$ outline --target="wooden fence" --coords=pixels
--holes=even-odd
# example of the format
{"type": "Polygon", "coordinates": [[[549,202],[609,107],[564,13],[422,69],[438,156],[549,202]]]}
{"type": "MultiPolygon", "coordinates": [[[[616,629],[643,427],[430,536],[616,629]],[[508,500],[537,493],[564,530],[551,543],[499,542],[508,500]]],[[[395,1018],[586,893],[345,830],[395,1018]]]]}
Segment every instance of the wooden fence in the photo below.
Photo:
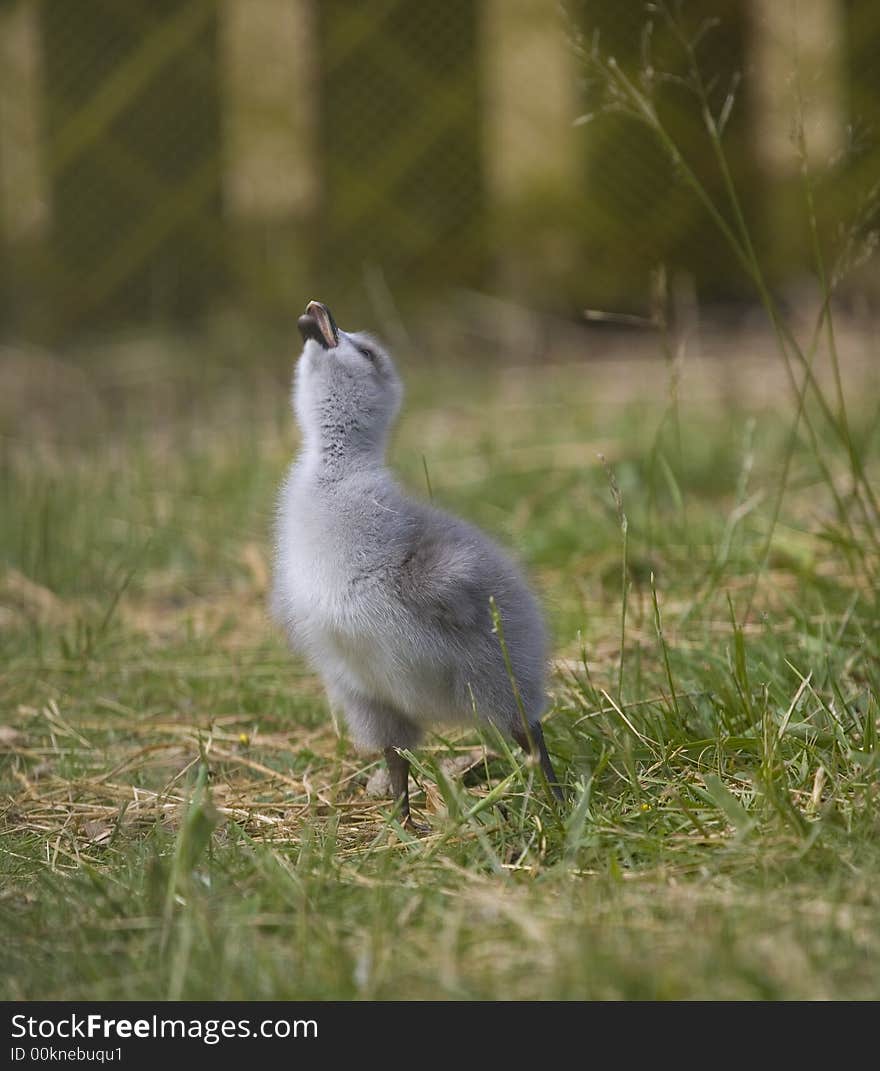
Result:
{"type": "MultiPolygon", "coordinates": [[[[58,342],[127,322],[189,320],[229,303],[266,316],[285,315],[314,292],[362,305],[375,278],[405,301],[430,301],[448,288],[476,287],[573,316],[586,304],[639,312],[646,306],[651,268],[659,262],[690,277],[705,301],[737,299],[744,282],[697,204],[646,130],[624,115],[601,113],[585,124],[577,121],[597,105],[582,59],[596,38],[635,79],[648,61],[676,77],[684,72],[674,33],[658,18],[646,53],[642,0],[418,0],[1,0],[0,28],[0,331],[58,342]]],[[[725,137],[731,164],[759,250],[779,287],[797,281],[810,267],[797,156],[791,141],[795,69],[799,70],[806,132],[817,177],[822,232],[832,246],[858,209],[861,241],[874,226],[869,195],[880,180],[880,6],[870,0],[798,0],[797,5],[738,0],[680,5],[688,32],[710,14],[720,20],[697,47],[717,108],[733,84],[738,92],[725,137]]],[[[693,99],[674,77],[664,81],[659,107],[711,192],[724,204],[724,190],[693,99]]]]}

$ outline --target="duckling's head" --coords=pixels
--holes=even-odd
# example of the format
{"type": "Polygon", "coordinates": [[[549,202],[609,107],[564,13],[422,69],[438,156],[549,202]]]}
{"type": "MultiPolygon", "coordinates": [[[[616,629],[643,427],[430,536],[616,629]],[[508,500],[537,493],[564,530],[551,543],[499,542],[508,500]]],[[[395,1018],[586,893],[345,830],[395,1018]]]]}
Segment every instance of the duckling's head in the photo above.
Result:
{"type": "Polygon", "coordinates": [[[327,306],[312,300],[298,322],[304,343],[294,379],[294,409],[307,449],[316,449],[325,460],[332,463],[344,463],[345,459],[382,458],[388,434],[400,407],[403,389],[391,357],[373,337],[364,333],[348,333],[338,328],[327,306]]]}

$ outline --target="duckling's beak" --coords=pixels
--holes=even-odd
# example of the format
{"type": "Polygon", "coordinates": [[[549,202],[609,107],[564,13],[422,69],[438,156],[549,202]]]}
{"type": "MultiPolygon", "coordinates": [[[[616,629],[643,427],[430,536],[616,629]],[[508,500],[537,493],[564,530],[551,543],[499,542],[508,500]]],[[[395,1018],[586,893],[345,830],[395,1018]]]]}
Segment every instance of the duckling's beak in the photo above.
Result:
{"type": "Polygon", "coordinates": [[[307,305],[305,313],[298,320],[298,326],[304,342],[310,339],[317,341],[324,349],[333,348],[338,345],[339,339],[338,330],[329,308],[325,305],[316,301],[310,301],[307,305]]]}

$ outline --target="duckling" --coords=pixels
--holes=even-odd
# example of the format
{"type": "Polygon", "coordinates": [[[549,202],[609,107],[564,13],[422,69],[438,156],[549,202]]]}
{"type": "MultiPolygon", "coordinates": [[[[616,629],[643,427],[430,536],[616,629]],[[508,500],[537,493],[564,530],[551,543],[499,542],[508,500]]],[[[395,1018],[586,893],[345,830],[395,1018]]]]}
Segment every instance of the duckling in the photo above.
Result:
{"type": "Polygon", "coordinates": [[[306,658],[322,679],[331,708],[341,710],[358,750],[384,752],[401,824],[415,828],[409,804],[409,762],[400,749],[413,749],[429,725],[480,720],[496,727],[539,760],[553,793],[561,800],[562,791],[544,742],[540,720],[545,708],[546,633],[538,603],[517,567],[494,542],[473,525],[403,493],[384,463],[387,440],[403,399],[402,384],[390,355],[372,335],[340,331],[327,305],[312,300],[298,322],[304,345],[294,375],[293,408],[301,433],[301,449],[281,488],[278,501],[272,597],[272,613],[286,631],[291,647],[306,658]],[[493,630],[492,599],[497,607],[513,678],[507,667],[499,635],[493,630]]]}

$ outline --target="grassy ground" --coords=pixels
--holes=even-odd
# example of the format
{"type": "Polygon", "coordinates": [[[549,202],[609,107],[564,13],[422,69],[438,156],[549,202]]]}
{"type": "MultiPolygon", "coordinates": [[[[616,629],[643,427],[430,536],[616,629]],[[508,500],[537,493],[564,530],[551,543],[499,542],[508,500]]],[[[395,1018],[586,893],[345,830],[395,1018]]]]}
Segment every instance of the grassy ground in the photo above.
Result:
{"type": "MultiPolygon", "coordinates": [[[[287,654],[265,617],[268,534],[275,488],[295,445],[281,364],[246,364],[228,339],[194,343],[134,341],[66,365],[38,353],[6,354],[10,388],[2,402],[0,641],[2,995],[9,998],[880,998],[880,863],[877,720],[880,690],[877,532],[852,505],[847,462],[815,417],[821,452],[844,510],[835,505],[802,427],[787,473],[784,459],[795,410],[778,367],[737,341],[725,361],[686,357],[675,393],[662,360],[575,361],[517,369],[414,366],[393,462],[408,486],[435,499],[491,529],[526,561],[549,610],[556,658],[546,736],[572,790],[572,809],[557,814],[519,755],[475,734],[433,736],[419,753],[417,804],[434,831],[415,841],[390,821],[387,801],[367,783],[380,765],[335,735],[317,681],[287,654]],[[787,485],[776,525],[773,510],[782,479],[787,485]]],[[[876,479],[876,372],[854,360],[846,379],[854,444],[876,479]]]]}

